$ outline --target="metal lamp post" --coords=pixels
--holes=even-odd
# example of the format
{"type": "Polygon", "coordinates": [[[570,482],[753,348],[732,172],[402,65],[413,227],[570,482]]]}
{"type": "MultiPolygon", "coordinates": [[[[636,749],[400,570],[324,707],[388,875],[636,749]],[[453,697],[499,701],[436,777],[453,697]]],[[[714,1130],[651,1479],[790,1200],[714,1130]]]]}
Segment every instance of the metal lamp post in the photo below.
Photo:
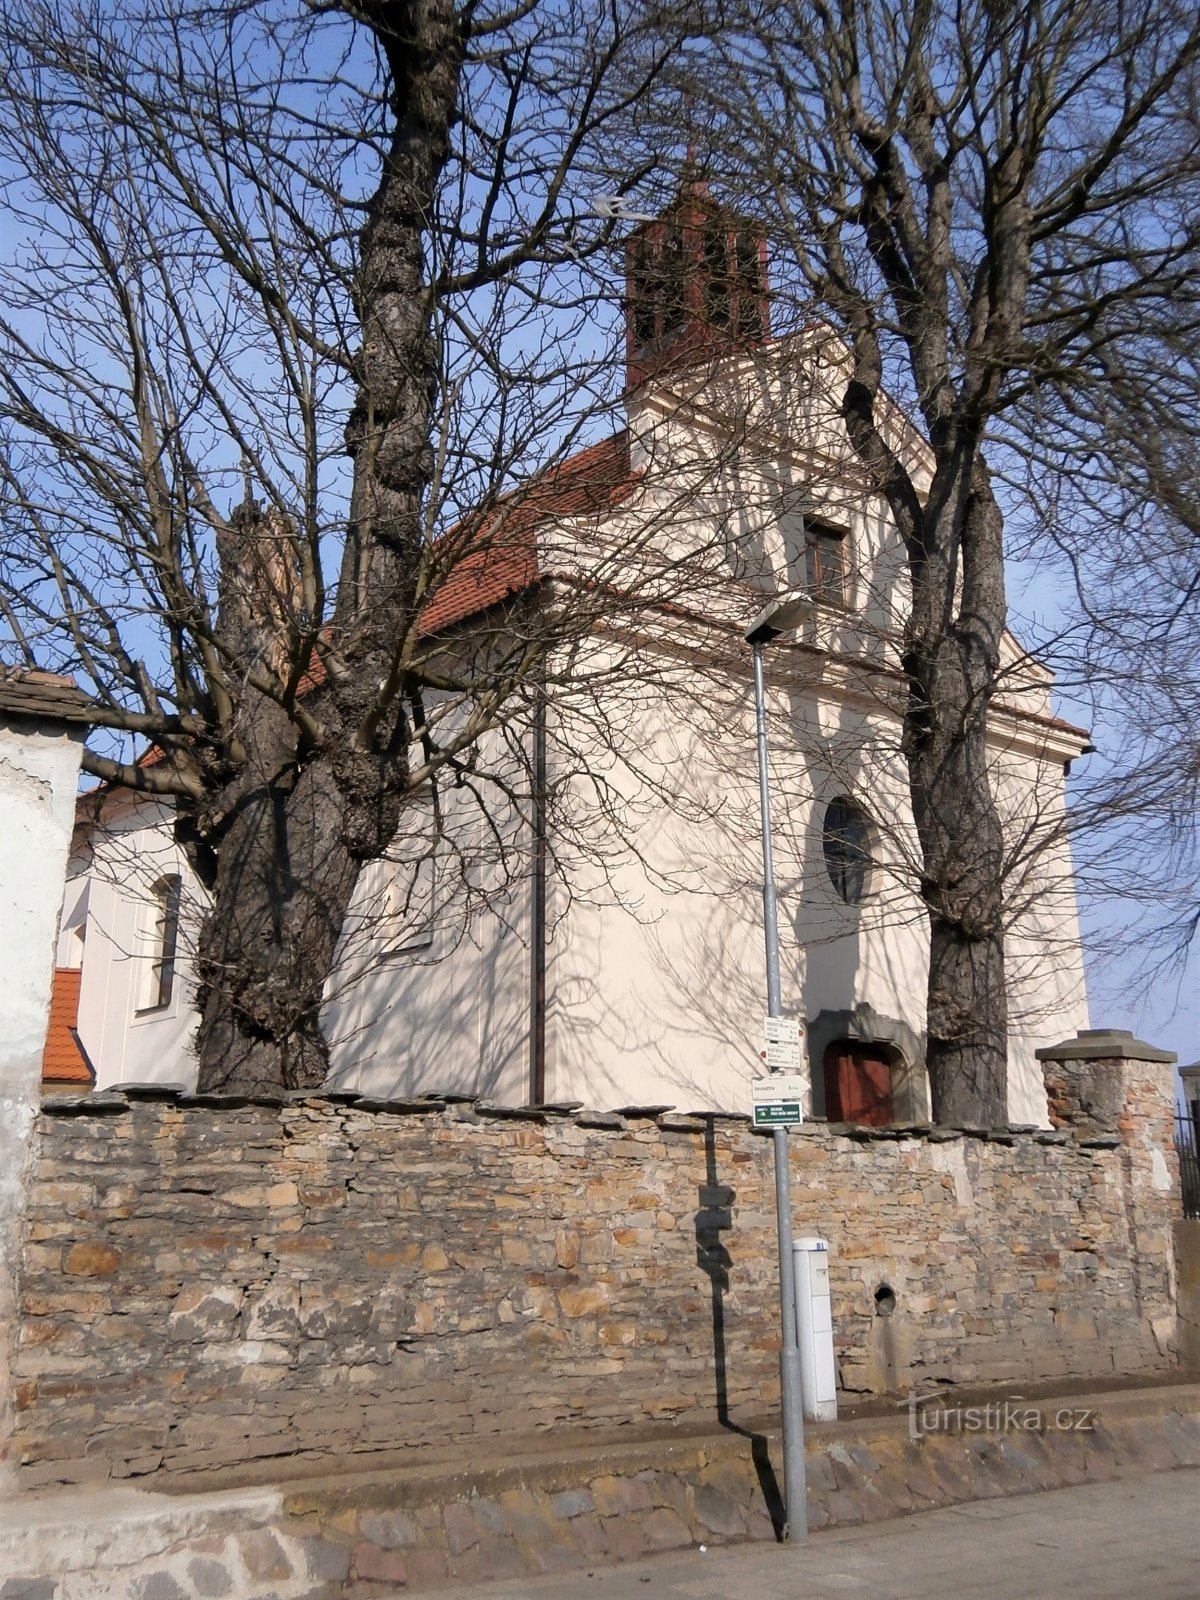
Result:
{"type": "MultiPolygon", "coordinates": [[[[772,1130],[774,1155],[782,1331],[780,1358],[781,1414],[784,1460],[786,1537],[793,1541],[807,1538],[806,1468],[800,1356],[797,1333],[795,1272],[792,1244],[792,1215],[787,1127],[775,1126],[772,1130]]],[[[803,591],[793,591],[773,599],[745,632],[753,653],[763,867],[763,917],[765,941],[768,1017],[782,1016],[777,904],[773,867],[763,659],[763,644],[783,633],[795,629],[813,610],[812,600],[803,591]]]]}

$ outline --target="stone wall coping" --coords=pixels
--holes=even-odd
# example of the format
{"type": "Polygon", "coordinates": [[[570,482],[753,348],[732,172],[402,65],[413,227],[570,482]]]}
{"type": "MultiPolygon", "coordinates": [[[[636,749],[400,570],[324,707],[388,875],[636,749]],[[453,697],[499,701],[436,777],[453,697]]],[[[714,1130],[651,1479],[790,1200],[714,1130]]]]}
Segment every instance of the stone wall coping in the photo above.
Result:
{"type": "Polygon", "coordinates": [[[74,678],[42,670],[0,665],[0,717],[61,723],[86,724],[91,722],[100,708],[98,703],[77,687],[74,678]]]}
{"type": "Polygon", "coordinates": [[[1162,1050],[1136,1038],[1131,1031],[1115,1029],[1083,1029],[1075,1037],[1052,1046],[1038,1048],[1034,1053],[1039,1061],[1071,1061],[1138,1060],[1151,1063],[1174,1064],[1178,1059],[1177,1053],[1162,1050]]]}
{"type": "MultiPolygon", "coordinates": [[[[716,1126],[737,1127],[762,1138],[771,1137],[771,1128],[755,1128],[746,1113],[703,1111],[680,1113],[670,1108],[650,1117],[642,1107],[632,1115],[586,1107],[500,1106],[460,1096],[390,1099],[352,1095],[346,1092],[297,1091],[284,1094],[186,1094],[176,1086],[138,1084],[85,1095],[56,1095],[43,1101],[40,1114],[52,1118],[81,1119],[121,1116],[137,1106],[156,1104],[187,1112],[191,1110],[234,1112],[250,1109],[276,1114],[305,1107],[369,1115],[444,1117],[460,1126],[486,1127],[489,1123],[518,1120],[540,1125],[576,1126],[593,1131],[623,1134],[651,1124],[667,1135],[696,1135],[716,1126]]],[[[968,1140],[1012,1146],[1021,1143],[1064,1145],[1071,1142],[1069,1135],[1053,1128],[1024,1123],[994,1127],[908,1123],[878,1127],[813,1118],[789,1130],[797,1138],[821,1139],[844,1138],[864,1144],[913,1140],[929,1144],[968,1140]]],[[[1105,1148],[1117,1146],[1122,1140],[1103,1136],[1077,1143],[1077,1148],[1105,1148]]]]}

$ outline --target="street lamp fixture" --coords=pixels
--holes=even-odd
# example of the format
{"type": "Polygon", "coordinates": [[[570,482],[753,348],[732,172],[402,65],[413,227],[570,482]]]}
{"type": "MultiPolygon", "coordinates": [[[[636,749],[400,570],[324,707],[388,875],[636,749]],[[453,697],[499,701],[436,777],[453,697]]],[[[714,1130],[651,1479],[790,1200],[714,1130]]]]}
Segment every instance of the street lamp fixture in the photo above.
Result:
{"type": "Polygon", "coordinates": [[[756,646],[795,629],[814,613],[814,604],[807,591],[793,590],[773,597],[745,632],[746,641],[756,646]]]}
{"type": "MultiPolygon", "coordinates": [[[[806,1539],[808,1531],[803,1402],[797,1319],[788,1137],[785,1125],[772,1128],[774,1156],[782,1334],[780,1357],[781,1414],[784,1462],[786,1537],[793,1541],[806,1539]]],[[[807,592],[796,590],[772,598],[744,634],[753,651],[763,866],[763,918],[765,941],[768,1018],[782,1016],[777,900],[773,868],[763,657],[763,644],[799,626],[815,609],[807,592]]]]}

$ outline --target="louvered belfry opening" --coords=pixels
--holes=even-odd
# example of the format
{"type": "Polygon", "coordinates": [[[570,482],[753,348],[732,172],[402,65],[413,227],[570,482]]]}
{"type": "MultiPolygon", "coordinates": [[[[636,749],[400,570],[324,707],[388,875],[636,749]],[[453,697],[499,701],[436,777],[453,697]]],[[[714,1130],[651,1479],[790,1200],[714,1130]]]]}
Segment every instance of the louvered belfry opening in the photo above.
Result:
{"type": "Polygon", "coordinates": [[[770,333],[766,241],[756,223],[713,201],[703,181],[687,180],[673,204],[656,221],[644,224],[631,235],[626,250],[626,307],[627,389],[635,389],[655,374],[667,368],[691,364],[763,343],[770,333]]]}

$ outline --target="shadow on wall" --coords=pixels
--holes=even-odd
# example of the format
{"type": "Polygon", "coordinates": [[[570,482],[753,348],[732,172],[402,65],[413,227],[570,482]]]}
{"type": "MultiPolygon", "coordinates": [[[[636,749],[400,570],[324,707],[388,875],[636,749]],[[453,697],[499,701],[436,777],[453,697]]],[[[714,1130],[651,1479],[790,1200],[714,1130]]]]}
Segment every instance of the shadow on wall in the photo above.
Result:
{"type": "Polygon", "coordinates": [[[331,1034],[332,1067],[328,1087],[372,1095],[400,1097],[439,1090],[518,1105],[529,1100],[529,1053],[528,946],[498,912],[483,913],[469,931],[454,924],[452,906],[447,906],[431,947],[368,957],[348,972],[340,993],[326,1003],[325,1020],[331,1034]]]}
{"type": "Polygon", "coordinates": [[[718,1180],[713,1119],[705,1119],[704,1143],[706,1163],[705,1183],[699,1189],[699,1208],[695,1214],[696,1262],[710,1280],[716,1413],[721,1427],[750,1439],[753,1463],[777,1540],[782,1539],[786,1523],[785,1508],[765,1435],[748,1431],[730,1420],[728,1400],[725,1302],[733,1260],[720,1235],[732,1227],[736,1191],[718,1180]]]}

